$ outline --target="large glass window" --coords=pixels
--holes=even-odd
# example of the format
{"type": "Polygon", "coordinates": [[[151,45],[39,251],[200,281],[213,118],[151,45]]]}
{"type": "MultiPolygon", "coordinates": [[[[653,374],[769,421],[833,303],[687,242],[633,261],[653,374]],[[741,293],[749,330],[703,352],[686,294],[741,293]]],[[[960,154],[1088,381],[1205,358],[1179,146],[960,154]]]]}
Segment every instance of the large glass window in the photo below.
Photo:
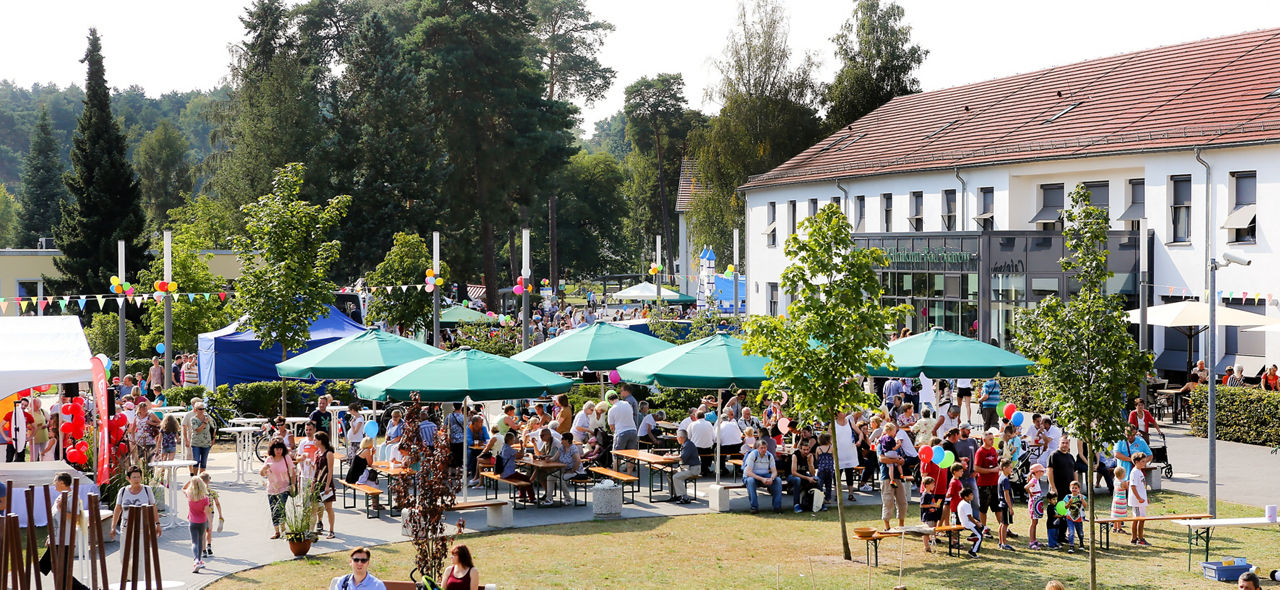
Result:
{"type": "Polygon", "coordinates": [[[992,299],[998,301],[1004,301],[1017,302],[1026,300],[1026,274],[996,274],[992,276],[992,299]]]}
{"type": "MultiPolygon", "coordinates": [[[[1266,332],[1250,332],[1245,328],[1227,327],[1224,353],[1230,355],[1240,355],[1260,357],[1265,355],[1266,332]]],[[[1266,305],[1252,305],[1227,303],[1227,307],[1257,314],[1266,315],[1266,305]]]]}

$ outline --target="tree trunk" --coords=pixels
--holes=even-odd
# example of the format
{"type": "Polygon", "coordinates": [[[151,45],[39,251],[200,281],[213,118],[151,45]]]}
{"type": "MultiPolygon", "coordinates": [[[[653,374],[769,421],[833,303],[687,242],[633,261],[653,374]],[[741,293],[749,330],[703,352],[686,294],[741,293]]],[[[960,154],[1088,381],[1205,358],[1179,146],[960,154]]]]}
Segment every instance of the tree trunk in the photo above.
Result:
{"type": "Polygon", "coordinates": [[[838,441],[835,440],[836,426],[836,419],[833,413],[832,422],[832,452],[836,470],[834,475],[838,517],[840,524],[842,546],[843,548],[843,556],[846,561],[852,561],[851,551],[848,537],[846,520],[843,508],[844,504],[841,477],[840,461],[838,447],[838,441]]]}
{"type": "Polygon", "coordinates": [[[485,303],[489,310],[497,313],[497,292],[498,288],[497,277],[497,269],[495,257],[494,228],[492,223],[487,217],[481,221],[482,257],[483,270],[484,274],[483,282],[486,289],[485,296],[485,303]]]}
{"type": "Polygon", "coordinates": [[[1096,529],[1094,495],[1094,470],[1095,458],[1092,452],[1092,446],[1086,443],[1085,447],[1086,451],[1087,501],[1089,505],[1089,521],[1090,525],[1089,538],[1090,542],[1089,553],[1089,590],[1096,590],[1096,529]]]}
{"type": "MultiPolygon", "coordinates": [[[[657,161],[657,170],[659,190],[661,227],[660,231],[663,241],[663,253],[667,257],[666,263],[662,260],[656,261],[667,271],[674,274],[675,268],[667,266],[674,260],[673,251],[671,247],[673,245],[669,235],[670,225],[669,205],[666,193],[664,166],[662,151],[662,138],[658,130],[658,126],[655,121],[655,149],[657,161]]],[[[661,283],[661,271],[655,278],[655,283],[661,283]]]]}
{"type": "MultiPolygon", "coordinates": [[[[288,416],[287,411],[287,378],[282,376],[281,380],[282,386],[281,409],[279,416],[288,416]]],[[[287,360],[287,352],[282,348],[282,362],[287,360]]]]}
{"type": "Polygon", "coordinates": [[[548,235],[549,245],[549,273],[548,278],[551,282],[551,287],[554,294],[558,294],[559,286],[558,240],[557,221],[557,195],[553,192],[548,199],[548,235]]]}

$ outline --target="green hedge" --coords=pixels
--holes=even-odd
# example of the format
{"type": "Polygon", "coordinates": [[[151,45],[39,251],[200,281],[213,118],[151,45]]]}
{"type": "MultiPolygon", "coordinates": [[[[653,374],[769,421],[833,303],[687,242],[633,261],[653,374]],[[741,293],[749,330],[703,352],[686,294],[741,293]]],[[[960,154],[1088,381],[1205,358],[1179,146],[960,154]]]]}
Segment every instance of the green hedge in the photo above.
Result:
{"type": "Polygon", "coordinates": [[[139,373],[142,373],[145,379],[149,375],[149,371],[152,364],[151,358],[130,359],[126,359],[126,372],[131,375],[139,373]]]}
{"type": "Polygon", "coordinates": [[[187,406],[191,398],[195,397],[199,397],[203,399],[209,397],[209,392],[205,387],[198,385],[192,385],[194,386],[174,387],[164,391],[167,404],[171,406],[187,406]]]}
{"type": "MultiPolygon", "coordinates": [[[[1051,407],[1037,387],[1037,378],[1033,376],[1026,377],[997,377],[1001,391],[1001,401],[1015,404],[1018,409],[1034,413],[1047,413],[1051,407]]],[[[975,379],[975,396],[976,398],[978,383],[975,379]]]]}
{"type": "MultiPolygon", "coordinates": [[[[715,392],[708,390],[680,389],[670,388],[659,388],[659,393],[649,395],[646,387],[640,386],[638,398],[643,401],[648,400],[651,412],[665,410],[668,418],[683,418],[690,407],[695,407],[701,403],[701,397],[715,392]]],[[[617,385],[583,384],[578,384],[567,394],[575,410],[580,410],[587,401],[598,402],[602,399],[602,390],[619,389],[617,385]]]]}
{"type": "MultiPolygon", "coordinates": [[[[1217,438],[1221,440],[1275,447],[1280,445],[1280,392],[1265,391],[1257,388],[1217,386],[1216,390],[1217,438]]],[[[1193,390],[1191,397],[1191,432],[1196,436],[1205,437],[1207,421],[1207,387],[1201,386],[1193,390]]]]}
{"type": "MultiPolygon", "coordinates": [[[[280,414],[281,381],[269,381],[238,384],[230,388],[226,385],[218,386],[213,405],[242,413],[251,413],[266,417],[273,417],[280,414]]],[[[296,380],[285,380],[288,391],[288,413],[295,416],[302,415],[302,410],[318,396],[317,390],[323,388],[335,397],[335,402],[345,406],[353,399],[354,393],[351,381],[342,381],[310,383],[296,380]]]]}

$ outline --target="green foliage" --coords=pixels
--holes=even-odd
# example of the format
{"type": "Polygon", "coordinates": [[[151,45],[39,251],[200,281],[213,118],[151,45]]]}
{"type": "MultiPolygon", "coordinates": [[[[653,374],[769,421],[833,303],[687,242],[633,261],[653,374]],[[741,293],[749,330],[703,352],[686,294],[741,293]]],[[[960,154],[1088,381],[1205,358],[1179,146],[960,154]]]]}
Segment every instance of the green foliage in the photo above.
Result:
{"type": "Polygon", "coordinates": [[[505,357],[510,357],[521,350],[521,334],[519,329],[515,327],[501,327],[496,325],[474,324],[459,324],[455,347],[469,346],[473,349],[505,357]]]}
{"type": "Polygon", "coordinates": [[[146,135],[133,153],[133,163],[139,177],[141,197],[147,219],[147,235],[157,232],[167,226],[168,211],[184,204],[184,195],[192,190],[191,168],[187,159],[190,147],[184,135],[168,119],[163,119],[157,127],[146,135]]]}
{"type": "MultiPolygon", "coordinates": [[[[93,315],[89,325],[85,330],[85,334],[91,353],[96,354],[102,353],[113,359],[117,359],[119,355],[119,335],[118,316],[114,313],[100,313],[93,315]]],[[[140,340],[137,329],[132,322],[126,321],[126,356],[136,358],[142,356],[140,340]]]]}
{"type": "Polygon", "coordinates": [[[22,174],[22,185],[19,193],[18,208],[13,212],[20,213],[19,217],[9,219],[20,220],[21,234],[13,237],[20,247],[35,248],[40,237],[52,237],[53,229],[60,224],[62,207],[68,202],[69,198],[62,181],[64,170],[58,143],[53,134],[52,124],[47,106],[42,106],[37,122],[31,134],[30,149],[25,159],[22,174]]]}
{"type": "Polygon", "coordinates": [[[681,74],[659,74],[652,78],[644,76],[626,88],[624,112],[627,120],[627,136],[634,148],[628,158],[628,166],[634,173],[626,190],[631,202],[628,230],[641,239],[635,246],[641,246],[655,235],[663,236],[664,260],[669,263],[675,260],[676,243],[672,236],[672,213],[678,180],[678,170],[683,151],[682,145],[689,132],[693,118],[685,115],[684,81],[681,74]]]}
{"type": "Polygon", "coordinates": [[[585,146],[590,153],[607,153],[620,162],[625,161],[631,150],[631,144],[626,135],[626,116],[624,111],[618,111],[609,117],[594,123],[594,131],[592,137],[585,142],[585,146]]]}
{"type": "MultiPolygon", "coordinates": [[[[626,176],[620,164],[607,154],[590,154],[582,150],[570,158],[567,165],[553,176],[545,192],[556,195],[557,238],[561,279],[580,279],[623,270],[627,264],[624,254],[629,243],[619,220],[627,214],[622,188],[626,176]]],[[[532,233],[534,268],[546,268],[549,255],[547,228],[542,224],[536,224],[532,233]]],[[[546,219],[547,204],[539,201],[535,219],[546,219]]]]}
{"type": "MultiPolygon", "coordinates": [[[[788,413],[793,420],[815,418],[834,421],[836,413],[855,407],[878,406],[879,397],[866,391],[853,376],[865,372],[868,366],[892,365],[884,327],[899,324],[912,310],[907,304],[885,309],[881,302],[882,288],[875,269],[888,265],[888,258],[881,250],[860,248],[854,243],[847,219],[833,203],[801,222],[801,232],[787,238],[784,253],[791,262],[781,274],[781,288],[795,297],[782,317],[754,316],[747,322],[744,352],[770,358],[764,369],[769,378],[764,382],[759,394],[773,398],[783,391],[789,392],[788,413]]],[[[842,539],[845,559],[851,559],[841,502],[842,539]]],[[[842,495],[838,483],[836,498],[842,495]]]]}
{"type": "Polygon", "coordinates": [[[1040,386],[1039,378],[1033,376],[1026,377],[999,377],[1000,391],[1001,401],[1015,404],[1019,410],[1035,413],[1050,414],[1052,405],[1051,393],[1040,386]]]}
{"type": "MultiPolygon", "coordinates": [[[[426,279],[426,271],[432,268],[432,257],[427,241],[417,234],[396,233],[392,246],[381,263],[365,277],[368,286],[422,285],[426,279]]],[[[391,325],[414,330],[424,330],[430,327],[433,308],[433,293],[410,288],[406,290],[396,288],[389,291],[376,291],[372,293],[368,308],[368,316],[371,321],[384,321],[391,325]]],[[[442,264],[439,276],[447,281],[449,277],[447,266],[442,264]]]]}
{"type": "Polygon", "coordinates": [[[202,399],[207,399],[211,396],[209,392],[204,386],[197,385],[173,387],[163,391],[167,404],[171,406],[184,406],[189,405],[191,399],[197,397],[202,399]]]}
{"type": "Polygon", "coordinates": [[[709,392],[705,390],[672,388],[660,388],[658,393],[648,397],[651,412],[661,409],[666,411],[669,420],[679,422],[687,413],[689,409],[698,407],[701,403],[702,398],[709,392]]]}
{"type": "MultiPolygon", "coordinates": [[[[1219,385],[1215,388],[1217,425],[1216,435],[1219,440],[1274,447],[1280,446],[1280,392],[1268,391],[1251,387],[1231,387],[1219,385]]],[[[1207,387],[1202,385],[1194,389],[1190,398],[1191,420],[1191,433],[1196,436],[1207,437],[1208,393],[1207,387]]]]}
{"type": "Polygon", "coordinates": [[[839,33],[832,40],[836,45],[836,56],[841,60],[842,65],[834,80],[825,90],[824,101],[827,107],[827,125],[833,131],[854,121],[895,97],[920,91],[919,82],[914,73],[928,55],[928,51],[910,41],[911,27],[903,24],[904,10],[893,1],[882,5],[879,0],[858,0],[852,17],[844,23],[839,33]]]}
{"type": "Polygon", "coordinates": [[[616,72],[600,63],[597,56],[607,34],[615,29],[609,22],[593,20],[584,0],[532,0],[527,4],[536,21],[533,34],[535,40],[530,49],[534,60],[539,65],[547,80],[547,98],[551,100],[565,100],[581,98],[589,105],[600,99],[611,84],[616,72]]]}
{"type": "MultiPolygon", "coordinates": [[[[174,351],[196,351],[198,334],[216,330],[230,323],[234,318],[227,304],[216,297],[205,299],[202,295],[192,298],[182,294],[175,294],[172,305],[172,321],[171,344],[174,351]]],[[[226,288],[226,281],[223,277],[211,274],[207,261],[212,258],[212,254],[200,254],[194,238],[188,234],[177,234],[172,241],[172,279],[183,293],[214,293],[226,288]]],[[[143,346],[153,351],[157,344],[164,342],[164,305],[149,305],[146,310],[143,320],[149,331],[143,338],[143,346]]],[[[163,280],[163,253],[151,262],[150,268],[139,273],[138,278],[145,292],[157,281],[163,280]]]]}
{"type": "Polygon", "coordinates": [[[169,211],[167,215],[168,227],[174,231],[175,239],[182,237],[187,238],[201,249],[230,249],[239,224],[239,212],[234,210],[228,201],[216,199],[208,195],[200,194],[187,199],[182,205],[169,211]]]}
{"type": "MultiPolygon", "coordinates": [[[[243,383],[232,386],[220,385],[212,398],[205,399],[216,407],[231,409],[240,413],[251,413],[266,417],[285,415],[280,409],[281,381],[243,383]]],[[[312,403],[321,392],[334,395],[335,403],[346,404],[354,399],[352,381],[322,381],[314,383],[296,380],[284,380],[287,391],[288,407],[294,408],[295,413],[300,412],[307,404],[312,403]]]]}
{"type": "Polygon", "coordinates": [[[129,374],[134,374],[141,373],[145,376],[149,374],[149,370],[152,364],[151,357],[145,358],[132,358],[126,359],[126,372],[129,374]]]}
{"type": "Polygon", "coordinates": [[[108,293],[109,279],[117,270],[117,240],[125,240],[125,260],[135,267],[149,260],[143,228],[145,220],[140,205],[139,185],[126,155],[127,147],[119,123],[112,114],[100,42],[96,29],[90,29],[88,48],[83,61],[87,63],[86,106],[79,119],[71,153],[72,170],[64,176],[65,185],[72,198],[62,209],[62,217],[53,234],[62,256],[54,259],[54,266],[62,276],[44,278],[55,294],[108,293]]]}
{"type": "Polygon", "coordinates": [[[21,228],[19,223],[20,217],[20,208],[13,195],[8,192],[4,185],[0,183],[0,248],[15,248],[22,245],[20,238],[21,228]]]}

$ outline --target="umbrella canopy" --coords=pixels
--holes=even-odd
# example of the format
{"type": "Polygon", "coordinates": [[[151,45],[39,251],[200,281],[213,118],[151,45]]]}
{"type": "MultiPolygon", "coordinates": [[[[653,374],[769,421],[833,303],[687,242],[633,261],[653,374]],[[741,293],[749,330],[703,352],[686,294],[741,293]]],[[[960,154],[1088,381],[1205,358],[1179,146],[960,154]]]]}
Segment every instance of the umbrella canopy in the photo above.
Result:
{"type": "Polygon", "coordinates": [[[276,364],[276,370],[281,377],[327,379],[360,379],[369,377],[393,367],[421,358],[443,354],[444,350],[376,329],[368,329],[361,333],[343,338],[276,364]]]}
{"type": "Polygon", "coordinates": [[[570,331],[510,357],[552,371],[565,372],[586,370],[601,371],[614,369],[623,364],[675,346],[665,341],[625,328],[601,322],[586,327],[570,331]]]}
{"type": "MultiPolygon", "coordinates": [[[[1209,322],[1209,304],[1198,301],[1189,300],[1147,307],[1147,323],[1154,326],[1173,327],[1190,327],[1207,326],[1209,322]]],[[[1280,319],[1270,318],[1266,316],[1217,305],[1215,321],[1220,326],[1264,326],[1280,323],[1280,319]]],[[[1141,309],[1127,311],[1128,318],[1131,323],[1139,323],[1141,309]]]]}
{"type": "Polygon", "coordinates": [[[868,370],[869,375],[880,377],[917,377],[922,373],[935,378],[990,378],[998,376],[1027,376],[1033,362],[1026,358],[1000,348],[935,327],[931,330],[891,342],[887,348],[897,368],[893,371],[884,366],[868,370]]]}
{"type": "Polygon", "coordinates": [[[743,340],[722,333],[648,355],[643,358],[621,365],[617,369],[622,379],[632,382],[670,387],[713,389],[736,387],[746,389],[758,389],[767,378],[763,367],[769,360],[763,357],[746,355],[742,350],[743,340]]]}
{"type": "Polygon", "coordinates": [[[469,397],[474,401],[485,401],[532,398],[569,391],[573,384],[571,380],[526,363],[464,347],[450,352],[409,362],[356,383],[355,387],[359,398],[374,401],[407,401],[411,393],[418,393],[423,402],[460,402],[469,397]]]}
{"type": "MultiPolygon", "coordinates": [[[[618,300],[651,300],[655,298],[655,286],[651,283],[645,282],[641,282],[631,287],[611,294],[608,297],[618,300]]],[[[662,299],[673,303],[692,303],[697,301],[691,296],[667,289],[665,287],[661,289],[662,299]]]]}
{"type": "Polygon", "coordinates": [[[447,324],[451,326],[460,323],[479,323],[494,324],[498,323],[498,319],[464,306],[458,305],[453,306],[441,311],[440,318],[440,323],[443,325],[447,324]]]}

